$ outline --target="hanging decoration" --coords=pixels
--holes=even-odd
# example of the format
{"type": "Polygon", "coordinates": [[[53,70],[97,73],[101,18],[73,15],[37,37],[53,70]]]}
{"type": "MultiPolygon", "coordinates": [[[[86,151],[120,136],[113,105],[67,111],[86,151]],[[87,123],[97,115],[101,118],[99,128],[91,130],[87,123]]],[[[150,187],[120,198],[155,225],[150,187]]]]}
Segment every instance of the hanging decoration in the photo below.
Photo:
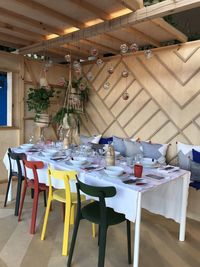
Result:
{"type": "Polygon", "coordinates": [[[144,53],[146,58],[149,59],[153,57],[153,53],[151,49],[147,49],[149,50],[145,50],[144,53]]]}
{"type": "Polygon", "coordinates": [[[86,75],[88,80],[91,81],[93,79],[93,75],[92,72],[88,72],[87,75],[86,75]]]}
{"type": "Polygon", "coordinates": [[[98,52],[99,53],[97,48],[93,47],[92,47],[90,51],[91,55],[91,56],[96,57],[98,56],[98,52]]]}
{"type": "Polygon", "coordinates": [[[73,64],[73,69],[76,76],[78,78],[81,76],[82,72],[82,70],[81,65],[79,61],[74,61],[73,64]]]}
{"type": "Polygon", "coordinates": [[[97,66],[102,66],[104,62],[103,61],[101,58],[98,58],[96,62],[97,66]]]}
{"type": "Polygon", "coordinates": [[[41,72],[39,81],[40,87],[50,88],[50,87],[47,80],[47,72],[48,72],[50,67],[51,67],[53,63],[52,60],[46,60],[48,61],[44,62],[44,64],[43,68],[41,72]]]}
{"type": "Polygon", "coordinates": [[[110,88],[110,83],[107,81],[106,81],[103,86],[104,89],[107,90],[110,88]]]}
{"type": "Polygon", "coordinates": [[[112,75],[114,73],[114,69],[113,66],[110,66],[107,71],[109,75],[112,75]]]}
{"type": "Polygon", "coordinates": [[[121,54],[126,54],[128,52],[128,48],[127,44],[123,43],[125,44],[121,44],[120,47],[121,54]]]}
{"type": "Polygon", "coordinates": [[[66,62],[69,63],[71,62],[71,55],[70,54],[66,54],[65,57],[66,62]]]}
{"type": "Polygon", "coordinates": [[[123,78],[127,78],[129,75],[129,73],[127,69],[126,69],[122,71],[121,75],[123,78]]]}
{"type": "Polygon", "coordinates": [[[128,100],[129,98],[129,94],[126,90],[122,95],[122,99],[124,100],[128,100]]]}
{"type": "Polygon", "coordinates": [[[136,43],[132,43],[129,48],[130,51],[133,52],[133,53],[138,51],[139,49],[138,45],[136,43]]]}

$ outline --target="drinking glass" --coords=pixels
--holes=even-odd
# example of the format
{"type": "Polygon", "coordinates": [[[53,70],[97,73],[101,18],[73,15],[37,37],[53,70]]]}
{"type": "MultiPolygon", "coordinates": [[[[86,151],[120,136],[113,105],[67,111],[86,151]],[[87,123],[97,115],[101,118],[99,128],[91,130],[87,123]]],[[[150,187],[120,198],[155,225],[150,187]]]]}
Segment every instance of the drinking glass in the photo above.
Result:
{"type": "Polygon", "coordinates": [[[140,164],[142,160],[143,157],[142,154],[137,154],[135,157],[135,163],[140,164]]]}

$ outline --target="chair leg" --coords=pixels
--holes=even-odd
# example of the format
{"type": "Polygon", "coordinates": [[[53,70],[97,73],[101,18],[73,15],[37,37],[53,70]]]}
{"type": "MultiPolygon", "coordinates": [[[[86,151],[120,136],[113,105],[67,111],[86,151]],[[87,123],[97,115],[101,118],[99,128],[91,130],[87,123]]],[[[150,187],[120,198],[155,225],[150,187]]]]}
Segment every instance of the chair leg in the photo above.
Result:
{"type": "Polygon", "coordinates": [[[73,255],[75,244],[77,236],[79,226],[81,218],[79,214],[77,214],[74,227],[72,238],[70,247],[68,259],[67,263],[67,267],[70,267],[71,265],[71,263],[73,255]]]}
{"type": "Polygon", "coordinates": [[[127,243],[128,257],[128,263],[130,264],[132,263],[131,252],[131,225],[129,220],[126,220],[127,224],[127,243]]]}
{"type": "Polygon", "coordinates": [[[65,215],[64,228],[63,239],[62,254],[63,256],[67,256],[68,254],[68,243],[69,235],[70,219],[71,207],[68,207],[66,202],[65,207],[65,215]]]}
{"type": "Polygon", "coordinates": [[[22,178],[18,178],[17,192],[16,197],[15,210],[15,214],[13,215],[18,216],[19,207],[20,203],[21,192],[22,182],[22,178]]]}
{"type": "Polygon", "coordinates": [[[41,236],[41,240],[44,240],[45,235],[46,231],[47,224],[49,213],[51,206],[52,198],[49,196],[48,198],[46,210],[43,224],[42,232],[41,236]]]}
{"type": "Polygon", "coordinates": [[[46,190],[43,191],[44,199],[44,206],[46,207],[47,206],[46,195],[46,190]]]}
{"type": "Polygon", "coordinates": [[[27,188],[27,183],[25,179],[24,184],[24,188],[23,189],[22,198],[20,204],[19,210],[18,221],[21,221],[21,216],[23,208],[24,202],[25,197],[27,188]]]}
{"type": "Polygon", "coordinates": [[[74,215],[75,217],[74,212],[75,208],[75,204],[72,204],[71,208],[70,217],[70,225],[74,225],[74,215]]]}
{"type": "Polygon", "coordinates": [[[31,188],[31,197],[33,200],[34,196],[34,190],[35,189],[31,188]]]}
{"type": "Polygon", "coordinates": [[[9,176],[7,188],[5,199],[4,203],[4,207],[6,207],[7,202],[8,194],[10,187],[12,177],[11,173],[9,176]]]}
{"type": "Polygon", "coordinates": [[[100,230],[100,234],[99,249],[98,263],[98,267],[104,267],[105,257],[106,241],[107,229],[108,228],[104,227],[101,226],[100,230]]]}
{"type": "Polygon", "coordinates": [[[31,226],[30,232],[31,234],[35,234],[35,228],[36,224],[37,212],[38,204],[39,192],[36,190],[34,190],[34,197],[32,211],[31,226]]]}
{"type": "Polygon", "coordinates": [[[96,236],[96,227],[95,223],[92,223],[92,237],[95,238],[96,236]]]}

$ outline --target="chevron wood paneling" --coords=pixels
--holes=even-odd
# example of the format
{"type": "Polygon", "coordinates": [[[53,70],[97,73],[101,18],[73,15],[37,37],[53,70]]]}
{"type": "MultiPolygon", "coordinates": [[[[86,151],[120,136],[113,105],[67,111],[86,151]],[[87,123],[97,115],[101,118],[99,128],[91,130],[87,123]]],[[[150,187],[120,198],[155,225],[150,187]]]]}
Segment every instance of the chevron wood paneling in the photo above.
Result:
{"type": "Polygon", "coordinates": [[[197,41],[161,49],[153,49],[153,58],[147,59],[144,54],[140,52],[126,57],[117,57],[106,62],[100,67],[95,64],[85,65],[84,70],[85,75],[90,71],[94,78],[89,82],[92,89],[90,97],[90,102],[87,107],[88,120],[83,122],[82,133],[89,134],[95,134],[100,133],[106,136],[115,135],[123,137],[139,137],[144,140],[150,139],[154,142],[171,143],[169,150],[168,157],[169,161],[176,159],[176,141],[194,144],[200,144],[200,111],[199,107],[200,101],[200,41],[197,41]],[[122,94],[126,89],[131,97],[126,101],[122,99],[122,94]],[[123,78],[121,74],[126,68],[129,72],[129,78],[123,78]],[[110,76],[107,71],[110,65],[114,67],[114,73],[110,76]],[[107,81],[111,84],[109,89],[104,89],[102,85],[107,81]]]}

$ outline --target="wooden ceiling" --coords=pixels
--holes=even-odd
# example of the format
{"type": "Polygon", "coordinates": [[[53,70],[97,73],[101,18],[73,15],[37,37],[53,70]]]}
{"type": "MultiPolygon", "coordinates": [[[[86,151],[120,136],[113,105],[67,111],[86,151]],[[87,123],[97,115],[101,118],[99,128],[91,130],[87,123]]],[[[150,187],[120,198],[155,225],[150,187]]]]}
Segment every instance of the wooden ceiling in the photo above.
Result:
{"type": "MultiPolygon", "coordinates": [[[[156,9],[152,6],[145,8],[142,0],[57,0],[0,0],[0,45],[15,48],[22,54],[34,53],[41,54],[50,55],[64,60],[64,55],[70,53],[76,58],[88,59],[92,47],[97,48],[100,56],[107,54],[119,54],[120,50],[119,48],[122,43],[128,43],[126,44],[136,43],[140,46],[144,46],[151,45],[155,47],[160,47],[164,41],[176,40],[183,42],[187,41],[187,37],[165,21],[161,17],[168,14],[173,13],[175,8],[179,8],[179,11],[187,9],[186,4],[184,7],[185,0],[167,0],[161,3],[156,4],[160,9],[160,15],[156,9]],[[170,5],[162,4],[165,2],[170,5]]],[[[200,1],[194,0],[187,0],[191,9],[191,4],[198,6],[200,1]]]]}

